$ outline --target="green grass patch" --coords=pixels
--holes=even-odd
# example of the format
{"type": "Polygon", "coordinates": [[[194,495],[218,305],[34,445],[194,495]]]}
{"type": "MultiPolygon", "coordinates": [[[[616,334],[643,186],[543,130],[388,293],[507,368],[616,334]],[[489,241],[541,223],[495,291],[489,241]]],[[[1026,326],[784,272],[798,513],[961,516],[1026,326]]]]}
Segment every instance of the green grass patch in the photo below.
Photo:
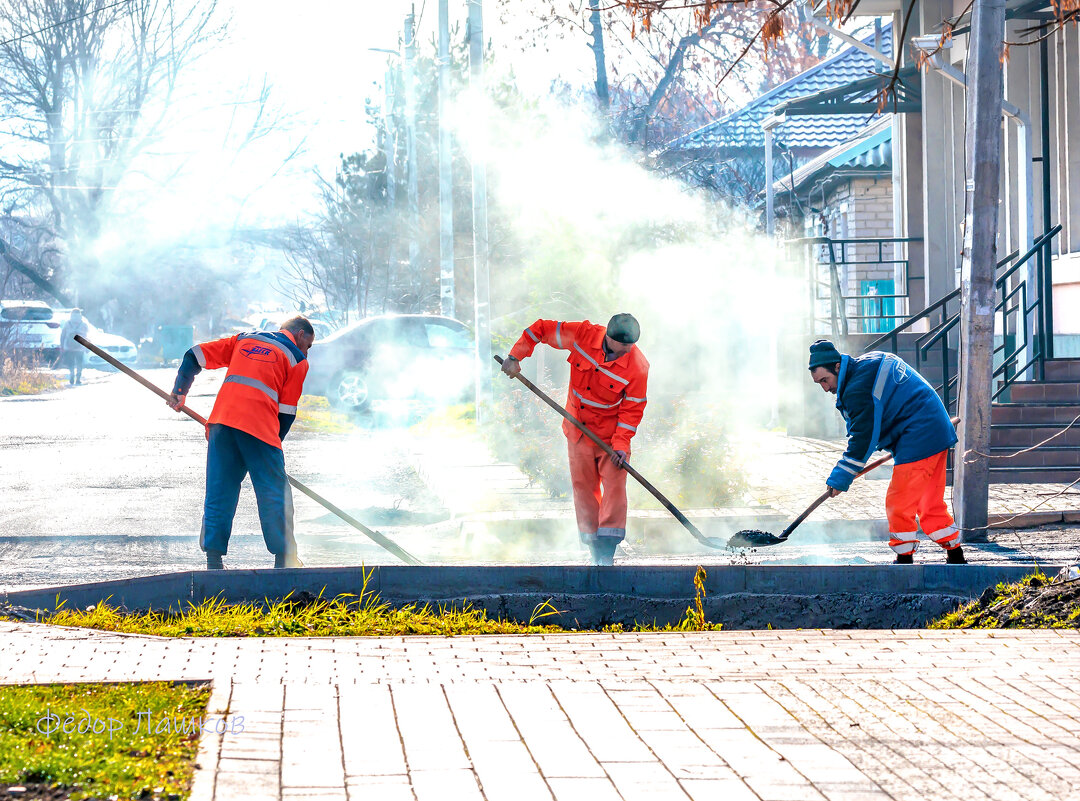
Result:
{"type": "Polygon", "coordinates": [[[330,406],[328,400],[323,396],[303,395],[297,406],[297,414],[293,430],[311,432],[339,434],[354,432],[358,428],[350,419],[349,415],[330,406]]]}
{"type": "Polygon", "coordinates": [[[205,686],[162,683],[43,685],[0,687],[0,784],[63,788],[71,799],[98,798],[133,799],[187,798],[210,691],[205,686]]]}
{"type": "MultiPolygon", "coordinates": [[[[44,623],[109,631],[173,637],[218,637],[440,636],[563,633],[573,631],[544,621],[561,613],[549,600],[537,605],[527,623],[490,617],[484,609],[422,605],[392,606],[366,590],[367,576],[360,594],[344,594],[329,598],[303,594],[261,604],[251,603],[231,604],[220,598],[211,599],[178,612],[130,612],[103,602],[83,610],[62,608],[39,619],[44,623]]],[[[618,624],[602,627],[601,632],[719,631],[723,624],[707,622],[704,611],[706,571],[699,567],[694,580],[695,595],[682,620],[675,624],[637,623],[630,627],[618,624]]]]}
{"type": "Polygon", "coordinates": [[[1000,583],[986,590],[979,599],[929,624],[931,629],[985,628],[1080,628],[1080,581],[1052,582],[1038,571],[1015,583],[1000,583]]]}
{"type": "Polygon", "coordinates": [[[527,624],[490,618],[485,611],[469,607],[451,608],[409,605],[395,608],[370,594],[356,595],[344,594],[331,598],[288,598],[263,604],[230,604],[221,599],[211,599],[178,613],[140,612],[128,613],[103,602],[87,610],[60,610],[42,621],[51,624],[92,628],[109,631],[176,637],[400,636],[405,635],[452,636],[456,635],[549,633],[563,629],[534,622],[527,624]]]}

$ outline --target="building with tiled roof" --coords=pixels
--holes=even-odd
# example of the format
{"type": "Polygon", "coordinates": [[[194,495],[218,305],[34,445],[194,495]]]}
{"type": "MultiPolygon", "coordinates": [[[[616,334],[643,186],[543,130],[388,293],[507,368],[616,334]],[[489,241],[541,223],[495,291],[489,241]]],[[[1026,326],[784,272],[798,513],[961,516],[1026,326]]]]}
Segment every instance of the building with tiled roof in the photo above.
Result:
{"type": "MultiPolygon", "coordinates": [[[[659,162],[675,165],[693,160],[699,171],[710,173],[711,183],[722,192],[753,204],[756,193],[764,189],[764,133],[761,124],[783,103],[846,85],[882,72],[884,68],[881,62],[862,50],[850,45],[831,57],[767,92],[738,109],[666,144],[656,155],[659,162]]],[[[850,139],[875,119],[877,115],[855,114],[829,114],[806,116],[787,116],[774,130],[776,146],[782,151],[780,172],[787,172],[802,165],[830,149],[850,139]]],[[[890,58],[892,53],[892,24],[885,24],[879,30],[862,41],[890,58]]]]}

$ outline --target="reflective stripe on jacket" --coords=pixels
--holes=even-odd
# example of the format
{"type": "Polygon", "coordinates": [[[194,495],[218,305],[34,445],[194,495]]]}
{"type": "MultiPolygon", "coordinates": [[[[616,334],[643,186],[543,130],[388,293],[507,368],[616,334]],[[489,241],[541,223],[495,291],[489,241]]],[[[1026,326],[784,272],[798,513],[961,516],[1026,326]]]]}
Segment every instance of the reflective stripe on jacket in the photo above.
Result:
{"type": "Polygon", "coordinates": [[[846,491],[855,477],[866,465],[878,448],[892,453],[896,465],[920,461],[950,448],[958,441],[955,430],[946,409],[933,387],[913,368],[896,355],[882,352],[871,352],[858,357],[843,355],[838,376],[836,407],[844,418],[847,426],[848,446],[826,482],[831,487],[846,491]]]}
{"type": "Polygon", "coordinates": [[[226,425],[243,431],[271,445],[281,448],[279,413],[295,416],[309,364],[289,332],[244,332],[233,337],[200,344],[191,349],[201,368],[210,369],[227,367],[228,371],[209,418],[209,423],[226,425]]]}
{"type": "MultiPolygon", "coordinates": [[[[541,342],[555,348],[569,351],[568,362],[571,367],[570,385],[566,405],[569,412],[616,450],[629,451],[629,445],[642,419],[647,401],[646,393],[649,364],[637,346],[608,363],[603,349],[606,327],[586,321],[566,322],[540,319],[526,329],[508,355],[520,360],[531,355],[536,345],[541,342]]],[[[563,431],[573,443],[584,435],[568,421],[563,422],[563,431]]]]}

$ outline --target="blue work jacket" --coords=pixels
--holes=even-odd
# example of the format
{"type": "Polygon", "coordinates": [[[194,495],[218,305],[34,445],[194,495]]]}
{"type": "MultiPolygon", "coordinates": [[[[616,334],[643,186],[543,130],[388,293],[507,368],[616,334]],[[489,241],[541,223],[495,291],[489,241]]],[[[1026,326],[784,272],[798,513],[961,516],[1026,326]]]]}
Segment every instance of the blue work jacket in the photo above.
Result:
{"type": "Polygon", "coordinates": [[[858,357],[842,356],[838,379],[836,407],[847,422],[848,447],[830,474],[826,484],[836,489],[847,490],[853,479],[866,465],[876,450],[892,452],[896,464],[911,463],[930,457],[953,446],[957,441],[955,430],[945,407],[933,387],[913,368],[896,355],[882,352],[871,352],[858,357]]]}

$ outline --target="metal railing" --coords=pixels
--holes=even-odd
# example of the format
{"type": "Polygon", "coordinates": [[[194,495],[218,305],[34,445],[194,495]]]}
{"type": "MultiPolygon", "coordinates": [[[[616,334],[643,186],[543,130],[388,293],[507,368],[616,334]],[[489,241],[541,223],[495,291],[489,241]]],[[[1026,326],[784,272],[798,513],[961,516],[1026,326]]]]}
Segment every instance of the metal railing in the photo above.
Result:
{"type": "MultiPolygon", "coordinates": [[[[997,263],[997,269],[1001,271],[995,279],[995,327],[1003,340],[993,351],[995,366],[992,379],[1001,383],[991,397],[996,401],[1018,380],[1043,380],[1045,360],[1052,357],[1052,282],[1050,266],[1045,255],[1053,238],[1062,230],[1058,224],[1036,239],[1031,248],[1021,256],[1016,250],[997,263]],[[1027,276],[1019,270],[1035,259],[1034,274],[1027,276]],[[1035,281],[1036,287],[1029,286],[1029,277],[1035,281]]],[[[910,317],[865,347],[864,352],[882,349],[900,354],[900,334],[910,332],[921,320],[927,320],[930,330],[917,338],[914,344],[915,369],[935,387],[947,409],[954,411],[959,373],[956,353],[960,319],[960,289],[955,289],[924,310],[910,317]]]]}
{"type": "Polygon", "coordinates": [[[913,242],[922,242],[921,238],[874,237],[836,239],[822,236],[788,240],[789,251],[802,251],[808,276],[810,316],[815,334],[839,336],[854,333],[872,333],[890,328],[906,316],[909,293],[909,258],[906,245],[913,242]],[[893,292],[863,291],[848,291],[857,282],[874,283],[881,280],[892,281],[893,292]],[[892,275],[884,280],[879,276],[883,268],[891,269],[892,275]]]}

